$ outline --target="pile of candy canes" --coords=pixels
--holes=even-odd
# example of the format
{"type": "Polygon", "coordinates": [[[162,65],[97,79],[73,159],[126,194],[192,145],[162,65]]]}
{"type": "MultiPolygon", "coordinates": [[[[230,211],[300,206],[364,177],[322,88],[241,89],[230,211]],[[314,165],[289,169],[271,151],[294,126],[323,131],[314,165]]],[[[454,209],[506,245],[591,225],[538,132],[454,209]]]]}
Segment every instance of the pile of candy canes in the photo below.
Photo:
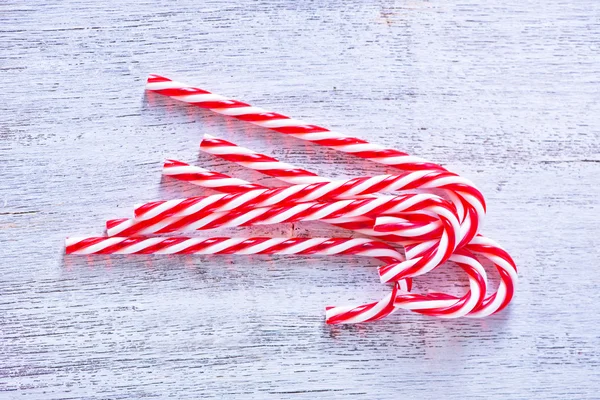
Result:
{"type": "Polygon", "coordinates": [[[381,282],[391,284],[391,292],[379,301],[358,306],[326,307],[326,322],[331,324],[376,321],[400,309],[408,309],[422,314],[444,318],[469,317],[484,317],[502,310],[511,300],[517,280],[516,266],[508,253],[492,240],[477,233],[486,209],[484,197],[470,181],[427,160],[336,132],[156,75],[149,75],[147,90],[287,135],[361,158],[397,168],[398,174],[336,180],[327,178],[221,139],[206,135],[199,146],[202,151],[278,179],[291,186],[270,188],[174,160],[166,160],[162,174],[223,193],[216,195],[157,201],[136,206],[133,218],[106,221],[106,236],[66,238],[66,254],[241,254],[316,255],[348,255],[372,257],[384,263],[378,270],[381,282]],[[300,221],[320,221],[361,234],[360,238],[325,238],[215,237],[209,238],[165,236],[216,228],[286,223],[300,221]],[[469,290],[462,297],[441,293],[411,293],[413,278],[429,272],[448,261],[457,264],[469,277],[469,290]],[[486,273],[482,265],[484,260],[495,266],[500,278],[496,291],[488,290],[486,273]]]}

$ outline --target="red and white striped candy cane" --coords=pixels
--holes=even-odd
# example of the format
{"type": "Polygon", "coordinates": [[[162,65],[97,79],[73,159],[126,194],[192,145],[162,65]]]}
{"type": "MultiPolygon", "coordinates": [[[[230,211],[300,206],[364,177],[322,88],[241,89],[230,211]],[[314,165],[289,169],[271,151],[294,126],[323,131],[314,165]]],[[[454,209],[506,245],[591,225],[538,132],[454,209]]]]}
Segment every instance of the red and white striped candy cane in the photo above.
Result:
{"type": "MultiPolygon", "coordinates": [[[[402,262],[395,264],[389,264],[384,266],[379,269],[380,278],[382,282],[388,282],[403,278],[407,276],[417,276],[429,272],[437,266],[425,261],[430,259],[431,249],[437,245],[437,241],[433,240],[410,243],[405,243],[404,246],[407,258],[411,262],[402,262]]],[[[404,218],[399,218],[395,216],[381,216],[376,219],[374,227],[375,231],[400,235],[405,234],[406,229],[413,233],[411,220],[404,218]]]]}
{"type": "Polygon", "coordinates": [[[394,285],[393,291],[379,301],[359,306],[348,306],[326,307],[326,320],[327,324],[355,323],[370,322],[384,318],[401,308],[428,315],[445,318],[458,318],[468,314],[481,305],[485,297],[487,280],[485,271],[477,259],[468,251],[460,249],[449,258],[458,265],[467,273],[469,280],[469,291],[461,297],[441,293],[419,294],[405,293],[398,285],[394,285]]]}
{"type": "MultiPolygon", "coordinates": [[[[205,135],[204,139],[201,143],[200,147],[203,151],[229,160],[245,167],[276,178],[284,182],[294,184],[306,184],[330,182],[334,179],[321,177],[315,173],[280,161],[270,156],[268,156],[209,135],[205,135]],[[226,156],[230,151],[234,153],[231,157],[226,156]],[[228,149],[220,148],[223,146],[228,149]],[[244,156],[239,157],[240,153],[244,156]]],[[[392,235],[385,235],[374,231],[372,228],[373,223],[367,224],[362,220],[349,225],[348,222],[332,224],[347,229],[366,235],[375,236],[381,239],[396,242],[400,241],[392,235]]]]}
{"type": "MultiPolygon", "coordinates": [[[[288,183],[313,183],[317,178],[325,182],[334,182],[331,178],[319,177],[314,173],[280,161],[274,158],[210,135],[205,135],[200,145],[200,150],[238,164],[250,169],[258,171],[288,183]]],[[[480,202],[478,206],[482,211],[485,207],[485,202],[482,194],[471,185],[469,181],[455,174],[445,171],[413,171],[403,174],[402,184],[394,187],[394,191],[405,190],[413,190],[417,189],[424,190],[438,189],[445,190],[449,195],[457,209],[459,215],[464,215],[464,210],[463,204],[456,192],[466,191],[472,200],[480,202]]],[[[350,223],[344,223],[342,227],[372,236],[382,237],[382,233],[364,227],[359,228],[350,223]]],[[[464,241],[466,232],[471,228],[470,219],[465,219],[461,225],[461,233],[464,241]]],[[[385,240],[400,242],[392,237],[385,240]]]]}
{"type": "MultiPolygon", "coordinates": [[[[65,254],[87,255],[98,254],[119,254],[123,255],[138,254],[157,254],[162,255],[185,254],[205,255],[214,254],[226,254],[249,255],[257,254],[268,255],[338,255],[372,257],[386,263],[399,262],[405,258],[396,249],[382,242],[366,238],[279,238],[261,237],[239,238],[223,237],[201,238],[179,237],[70,237],[65,240],[65,254]]],[[[397,282],[401,290],[410,291],[410,281],[397,282]]]]}
{"type": "MultiPolygon", "coordinates": [[[[507,306],[513,297],[516,284],[518,280],[516,265],[508,253],[496,242],[479,234],[466,246],[460,250],[455,251],[455,255],[464,251],[475,254],[492,262],[500,276],[500,283],[498,289],[493,293],[485,298],[465,316],[473,318],[479,318],[487,316],[500,311],[507,306]]],[[[402,306],[403,299],[396,299],[397,306],[402,306]]],[[[414,297],[411,293],[408,298],[414,297]]],[[[407,250],[408,254],[412,250],[407,250]]],[[[413,253],[412,257],[416,256],[413,253]]]]}
{"type": "MultiPolygon", "coordinates": [[[[244,238],[218,237],[214,238],[160,237],[149,238],[145,237],[75,237],[66,239],[66,253],[83,255],[100,254],[159,254],[163,255],[176,254],[245,254],[314,255],[350,255],[372,257],[386,263],[397,262],[402,259],[402,255],[389,245],[366,238],[271,238],[264,237],[244,238]]],[[[438,294],[426,295],[411,295],[404,292],[410,289],[405,282],[395,283],[392,294],[393,300],[379,310],[380,304],[363,308],[361,313],[354,310],[344,310],[340,307],[328,309],[327,323],[340,323],[363,322],[378,319],[398,308],[404,308],[418,312],[447,318],[458,317],[466,314],[481,302],[481,294],[485,292],[485,273],[476,260],[470,259],[468,255],[462,256],[453,255],[457,262],[468,272],[469,268],[478,269],[477,274],[470,273],[471,291],[461,298],[438,294]]]]}
{"type": "MultiPolygon", "coordinates": [[[[432,294],[425,297],[418,295],[398,298],[394,303],[405,308],[411,308],[418,309],[421,313],[448,317],[464,315],[476,299],[482,300],[485,293],[485,285],[486,281],[485,272],[479,267],[477,262],[471,262],[458,258],[464,262],[462,266],[469,276],[470,286],[477,285],[479,289],[473,294],[471,290],[461,298],[444,294],[432,294]],[[428,308],[424,305],[426,300],[428,308]],[[440,303],[443,299],[444,303],[440,303]]],[[[473,312],[468,315],[475,317],[487,315],[500,310],[509,302],[512,297],[514,282],[516,282],[516,269],[513,262],[505,251],[494,245],[488,247],[486,251],[501,254],[495,256],[497,268],[503,265],[506,272],[502,275],[502,282],[497,294],[493,294],[486,299],[485,308],[478,304],[477,313],[473,312]],[[498,307],[494,312],[494,305],[498,307]]],[[[393,230],[400,233],[404,238],[421,239],[424,231],[428,225],[435,224],[439,225],[439,219],[426,214],[411,213],[411,221],[395,217],[393,230]]],[[[353,321],[363,321],[372,320],[367,317],[373,309],[388,304],[388,311],[396,309],[395,305],[389,305],[389,298],[376,303],[358,307],[362,312],[350,314],[353,321]]],[[[411,258],[420,257],[426,250],[429,244],[415,240],[414,243],[404,241],[407,253],[411,258]]],[[[335,319],[339,322],[344,322],[344,317],[340,315],[335,319]]],[[[351,223],[346,223],[347,229],[356,229],[351,223]]],[[[384,232],[386,220],[382,218],[381,222],[384,232]]],[[[435,241],[430,241],[429,246],[435,245],[435,241]]],[[[478,240],[484,240],[482,236],[478,236],[478,240]]],[[[334,311],[329,311],[329,315],[333,315],[334,311]]],[[[481,249],[473,248],[481,253],[481,249]]]]}
{"type": "MultiPolygon", "coordinates": [[[[352,186],[352,191],[344,193],[349,197],[381,191],[392,191],[412,189],[420,187],[435,187],[449,189],[453,183],[459,191],[461,186],[466,184],[457,175],[448,172],[428,171],[414,171],[399,177],[384,176],[351,180],[344,182],[356,183],[363,191],[357,191],[356,186],[352,186]]],[[[397,265],[382,267],[382,271],[387,268],[386,273],[381,273],[381,278],[386,282],[397,280],[400,273],[410,273],[416,276],[428,272],[439,265],[440,261],[447,259],[448,253],[445,257],[437,250],[438,240],[427,242],[432,246],[417,257],[397,265]],[[436,257],[430,257],[435,252],[436,257]]],[[[224,148],[223,152],[219,150],[214,154],[229,154],[226,159],[236,162],[243,160],[242,164],[246,163],[252,169],[254,163],[244,159],[236,159],[237,152],[243,156],[256,153],[220,139],[210,138],[210,148],[224,148]]],[[[430,233],[439,234],[441,227],[441,221],[437,220],[437,224],[433,223],[420,225],[420,229],[415,229],[415,221],[405,221],[411,231],[410,236],[421,241],[429,239],[423,235],[430,233]]],[[[160,212],[176,207],[183,212],[177,216],[185,217],[189,200],[184,200],[183,209],[180,202],[166,203],[158,206],[160,212]]],[[[338,192],[341,181],[328,182],[311,186],[321,189],[329,187],[338,192]]],[[[190,211],[195,212],[206,205],[206,199],[190,201],[194,203],[190,211]]],[[[306,186],[297,186],[282,189],[293,195],[299,191],[306,190],[306,186]]],[[[245,198],[263,200],[249,192],[245,198]]],[[[297,169],[287,163],[286,168],[293,172],[297,169]]],[[[255,159],[263,159],[268,156],[258,154],[255,159]]],[[[232,204],[241,206],[239,200],[235,199],[232,204]]],[[[402,236],[397,228],[393,235],[402,236]]],[[[347,223],[346,228],[350,228],[353,223],[347,223]]],[[[136,213],[136,217],[140,219],[140,214],[136,213]]],[[[479,198],[484,199],[478,191],[479,198]]],[[[263,204],[257,206],[266,206],[271,204],[263,204]]],[[[403,227],[405,235],[407,227],[403,227]]],[[[409,246],[411,243],[402,243],[409,246]]],[[[324,190],[318,192],[325,194],[324,190]]],[[[313,197],[306,200],[314,200],[313,197]]],[[[154,207],[155,203],[149,206],[154,207]]],[[[282,174],[285,179],[286,174],[282,174]]],[[[282,193],[281,189],[278,193],[282,193]]]]}
{"type": "Polygon", "coordinates": [[[238,193],[250,190],[265,189],[266,187],[259,184],[251,183],[241,179],[233,178],[225,174],[190,165],[183,162],[171,159],[167,159],[164,163],[163,168],[163,175],[167,176],[199,186],[212,189],[226,193],[238,193]]]}
{"type": "Polygon", "coordinates": [[[70,237],[65,240],[66,254],[78,254],[82,255],[101,254],[229,254],[312,255],[352,255],[376,258],[386,263],[403,261],[404,257],[395,249],[391,246],[382,242],[366,238],[281,238],[259,237],[242,238],[220,237],[205,238],[183,237],[70,237]]]}
{"type": "MultiPolygon", "coordinates": [[[[232,162],[277,178],[285,182],[302,182],[305,176],[308,182],[313,182],[317,174],[280,161],[274,158],[224,140],[207,135],[201,143],[200,148],[207,153],[216,155],[232,162]],[[262,161],[269,165],[265,167],[261,166],[262,161]],[[296,170],[301,172],[296,175],[296,170]]],[[[395,186],[393,190],[411,190],[420,189],[429,190],[437,188],[451,192],[470,186],[467,181],[453,173],[441,171],[413,171],[402,175],[407,178],[401,180],[402,184],[395,186]]],[[[365,226],[366,221],[337,223],[336,226],[352,230],[366,235],[379,237],[380,239],[399,243],[408,244],[394,235],[386,235],[384,239],[384,233],[376,231],[370,227],[365,226]]],[[[419,226],[421,233],[424,229],[431,228],[438,230],[432,230],[432,234],[441,235],[441,224],[436,217],[437,227],[427,223],[418,225],[413,215],[407,229],[414,230],[419,226]]],[[[463,205],[456,195],[451,195],[454,204],[458,210],[464,211],[463,205]]],[[[475,189],[471,194],[475,198],[480,199],[482,208],[484,204],[483,196],[475,189]]],[[[427,238],[413,233],[405,237],[424,240],[427,238]]],[[[321,178],[325,182],[334,182],[331,178],[321,178]]],[[[436,246],[438,241],[432,241],[430,246],[436,246]]],[[[461,224],[461,233],[465,231],[461,224]]]]}
{"type": "MultiPolygon", "coordinates": [[[[464,304],[466,296],[459,300],[455,297],[445,294],[427,294],[427,300],[438,297],[440,309],[415,309],[420,305],[419,300],[424,298],[419,294],[405,294],[395,290],[378,302],[368,304],[355,307],[348,306],[338,307],[327,307],[326,314],[328,323],[349,323],[368,322],[374,320],[373,316],[376,312],[376,319],[381,319],[400,308],[407,308],[420,313],[442,317],[452,317],[460,314],[472,318],[482,318],[498,312],[505,308],[512,300],[518,279],[516,265],[508,253],[494,241],[481,235],[477,235],[470,244],[456,251],[449,260],[454,261],[469,274],[470,286],[470,301],[477,297],[480,301],[467,313],[463,314],[468,307],[464,304]],[[485,281],[485,272],[481,272],[480,264],[471,253],[478,255],[491,261],[500,275],[500,283],[497,291],[484,298],[478,297],[486,295],[485,289],[481,290],[485,281]],[[465,307],[459,311],[453,308],[458,307],[462,303],[465,307]],[[479,279],[484,281],[478,284],[479,279]],[[450,311],[450,315],[444,314],[450,311]]],[[[406,258],[416,256],[407,250],[406,258]]],[[[426,303],[429,307],[435,303],[426,303]]]]}
{"type": "MultiPolygon", "coordinates": [[[[208,187],[230,193],[238,193],[242,196],[224,196],[198,197],[176,200],[152,202],[136,207],[135,218],[139,220],[154,218],[160,214],[164,216],[177,212],[177,216],[184,216],[192,213],[183,214],[186,207],[192,207],[194,213],[207,206],[212,210],[229,203],[239,209],[242,205],[247,208],[249,204],[236,203],[243,198],[248,199],[248,194],[240,194],[251,190],[255,190],[250,196],[262,194],[255,189],[269,190],[268,195],[260,196],[264,201],[267,197],[278,193],[282,193],[287,196],[292,188],[269,188],[198,167],[194,167],[182,162],[174,160],[167,160],[163,171],[165,175],[192,182],[204,187],[208,187]],[[167,212],[170,207],[177,208],[167,212]]],[[[401,239],[393,235],[389,235],[376,232],[372,229],[374,220],[361,219],[352,223],[346,222],[333,225],[363,234],[378,237],[382,240],[397,242],[401,239]]],[[[355,190],[361,190],[353,179],[352,181],[340,188],[340,192],[346,189],[351,189],[346,185],[351,184],[355,190]]],[[[308,202],[306,190],[296,194],[297,198],[308,202]]],[[[309,186],[315,189],[322,186],[318,183],[309,186]]],[[[333,188],[331,184],[324,189],[329,190],[333,188]]],[[[346,197],[349,197],[350,190],[346,190],[346,197]]],[[[224,211],[231,208],[222,208],[217,211],[224,211]]],[[[300,202],[289,199],[288,203],[300,202]]],[[[358,178],[360,183],[365,179],[358,178]]],[[[278,202],[271,202],[272,206],[278,202]]],[[[369,179],[372,185],[374,180],[369,179]]],[[[255,206],[264,206],[268,204],[264,204],[255,206]]],[[[208,212],[208,207],[203,209],[208,212]]],[[[438,228],[437,234],[441,234],[438,228]]],[[[326,180],[322,179],[324,185],[326,180]]],[[[388,183],[383,182],[384,186],[388,183]]]]}
{"type": "MultiPolygon", "coordinates": [[[[485,213],[485,200],[480,191],[474,187],[470,181],[453,173],[446,171],[419,170],[402,174],[406,179],[402,181],[403,185],[395,187],[395,191],[404,190],[426,190],[439,189],[445,191],[456,206],[458,214],[461,218],[461,229],[459,237],[462,245],[466,244],[476,233],[475,227],[472,223],[473,219],[481,218],[485,213]],[[465,199],[469,199],[469,212],[465,211],[465,199]],[[472,217],[465,217],[466,213],[472,217]]],[[[314,173],[280,161],[274,158],[254,151],[225,140],[208,135],[205,136],[200,145],[200,150],[238,164],[250,169],[275,177],[285,182],[294,184],[301,183],[312,183],[319,179],[323,182],[332,182],[331,178],[319,177],[314,173]]]]}
{"type": "MultiPolygon", "coordinates": [[[[398,297],[394,302],[398,307],[411,308],[417,309],[423,307],[418,312],[431,315],[445,316],[447,313],[447,317],[464,315],[472,302],[481,297],[477,294],[486,293],[480,289],[474,295],[471,289],[463,298],[459,299],[454,296],[442,294],[435,294],[427,295],[428,301],[419,302],[419,299],[424,299],[423,295],[409,295],[402,297],[398,297]],[[428,309],[426,307],[432,307],[436,305],[444,305],[447,307],[428,309]],[[434,301],[437,296],[437,303],[434,301]],[[465,299],[469,298],[470,302],[465,299]]],[[[358,308],[361,312],[354,314],[348,322],[353,322],[372,320],[367,318],[368,310],[372,310],[372,307],[388,304],[388,310],[394,310],[397,306],[389,304],[389,297],[379,302],[368,305],[362,306],[358,308]]],[[[404,237],[418,237],[424,226],[435,222],[431,220],[432,216],[423,215],[423,225],[415,227],[414,222],[406,221],[402,227],[404,237]]],[[[485,275],[478,274],[476,269],[467,270],[463,264],[463,268],[469,274],[471,288],[478,281],[485,280],[485,275]]],[[[498,297],[494,294],[488,298],[502,298],[502,288],[500,288],[498,297]]],[[[340,315],[334,320],[338,322],[343,322],[344,318],[340,315]]],[[[412,248],[409,242],[405,247],[409,253],[412,248]]],[[[491,313],[489,306],[484,312],[491,313]]],[[[510,281],[505,284],[505,288],[510,286],[510,281]]],[[[334,311],[329,310],[330,317],[334,311]]],[[[229,142],[227,146],[235,146],[229,142]]],[[[246,166],[252,167],[252,164],[246,164],[246,166]]],[[[420,243],[422,248],[424,243],[420,243]]],[[[330,322],[334,322],[333,318],[330,322]]]]}
{"type": "Polygon", "coordinates": [[[382,175],[370,177],[362,177],[277,188],[250,190],[240,193],[227,194],[170,200],[155,201],[136,206],[134,213],[136,219],[143,220],[158,217],[184,217],[200,211],[228,211],[236,209],[289,205],[293,204],[318,201],[327,201],[359,198],[379,192],[395,192],[415,188],[415,182],[421,185],[450,177],[454,174],[446,172],[428,171],[416,171],[397,175],[382,175]]]}
{"type": "MultiPolygon", "coordinates": [[[[498,296],[503,297],[505,292],[510,292],[506,295],[512,298],[512,288],[517,279],[516,268],[515,264],[506,251],[501,248],[497,243],[492,240],[481,235],[477,235],[465,248],[475,253],[483,255],[491,260],[495,265],[502,278],[498,296]]],[[[405,262],[401,262],[396,264],[388,264],[378,269],[382,283],[421,275],[429,271],[429,267],[420,267],[419,262],[414,265],[405,262]]],[[[405,230],[409,228],[409,232],[413,232],[418,233],[418,229],[414,230],[409,221],[405,219],[392,216],[381,216],[376,219],[374,230],[390,234],[402,235],[406,235],[405,230]]],[[[404,245],[407,260],[415,260],[428,259],[432,240],[430,243],[424,242],[409,243],[404,245]]],[[[502,301],[498,300],[502,305],[502,301]]],[[[489,309],[493,309],[492,305],[489,309]]]]}
{"type": "Polygon", "coordinates": [[[327,182],[333,179],[322,177],[315,173],[299,167],[280,161],[275,158],[238,145],[211,135],[205,134],[200,144],[200,150],[207,153],[256,171],[268,176],[274,177],[280,180],[293,185],[327,182]]]}
{"type": "Polygon", "coordinates": [[[406,217],[410,219],[410,213],[417,211],[421,213],[425,211],[438,215],[444,224],[442,240],[448,248],[444,248],[444,253],[454,249],[455,239],[459,226],[452,204],[437,196],[428,194],[407,194],[399,196],[384,196],[376,198],[353,200],[343,200],[328,202],[311,202],[282,206],[276,206],[218,212],[208,212],[203,209],[184,217],[169,217],[165,218],[161,216],[144,220],[112,220],[107,222],[107,235],[112,236],[123,236],[157,234],[215,228],[271,224],[304,221],[315,221],[319,220],[333,223],[349,221],[353,222],[388,214],[406,213],[406,217]]]}
{"type": "MultiPolygon", "coordinates": [[[[148,79],[146,89],[217,113],[229,116],[316,144],[332,148],[339,151],[382,164],[392,166],[404,170],[446,170],[442,167],[419,157],[412,156],[400,151],[373,144],[361,139],[352,137],[276,113],[270,112],[250,105],[240,101],[231,99],[157,75],[151,74],[148,79]]],[[[472,196],[468,191],[474,190],[479,191],[469,182],[467,193],[460,192],[452,193],[454,201],[461,203],[458,207],[462,231],[460,237],[459,247],[469,242],[479,230],[479,226],[485,214],[485,204],[479,199],[472,196]]]]}
{"type": "MultiPolygon", "coordinates": [[[[137,223],[129,221],[109,221],[107,225],[107,234],[112,235],[122,235],[160,233],[166,233],[181,230],[185,227],[193,229],[207,229],[219,227],[225,227],[287,222],[302,220],[322,220],[360,217],[364,215],[378,215],[387,212],[410,212],[416,210],[433,212],[437,213],[445,228],[437,245],[432,247],[435,249],[425,256],[403,262],[409,267],[417,266],[425,270],[430,270],[447,260],[454,250],[456,234],[459,225],[451,205],[436,196],[419,194],[393,197],[387,197],[359,200],[349,200],[330,203],[304,203],[286,207],[267,207],[244,211],[204,214],[191,220],[181,219],[172,223],[167,220],[163,219],[156,224],[151,220],[141,221],[137,223]]],[[[465,300],[455,300],[456,304],[462,304],[465,300]]],[[[434,309],[440,309],[436,302],[428,304],[435,304],[434,309]]],[[[405,214],[408,219],[411,214],[405,214]]]]}
{"type": "MultiPolygon", "coordinates": [[[[424,313],[431,313],[434,315],[439,315],[458,316],[465,313],[465,307],[469,307],[472,303],[473,299],[477,298],[477,295],[472,295],[470,291],[466,296],[461,299],[446,295],[443,309],[440,308],[440,304],[439,294],[428,296],[415,297],[415,301],[410,303],[409,299],[405,299],[403,307],[408,308],[412,307],[412,308],[424,313]],[[467,301],[467,298],[472,300],[467,301]],[[448,304],[454,304],[452,306],[448,304]]],[[[424,214],[424,223],[431,223],[431,217],[424,214]]],[[[344,318],[338,317],[336,321],[339,322],[344,318]]],[[[357,316],[352,317],[356,320],[357,316]]],[[[479,275],[479,279],[481,280],[481,275],[479,275]]],[[[408,229],[405,225],[404,229],[408,229]]],[[[413,236],[417,233],[413,232],[413,236]]]]}
{"type": "Polygon", "coordinates": [[[396,166],[405,170],[419,170],[423,169],[436,170],[444,170],[444,168],[419,157],[411,156],[406,153],[393,149],[389,149],[369,143],[361,139],[355,138],[298,120],[249,105],[240,101],[231,99],[160,76],[152,73],[148,78],[146,89],[192,105],[207,109],[217,113],[235,118],[288,135],[320,145],[330,147],[340,151],[383,164],[396,166]]]}
{"type": "Polygon", "coordinates": [[[496,292],[489,296],[467,316],[474,318],[482,318],[498,312],[505,308],[513,298],[518,280],[517,269],[515,262],[507,252],[496,242],[491,239],[478,234],[469,244],[466,249],[491,261],[499,272],[500,278],[500,283],[496,292]]]}

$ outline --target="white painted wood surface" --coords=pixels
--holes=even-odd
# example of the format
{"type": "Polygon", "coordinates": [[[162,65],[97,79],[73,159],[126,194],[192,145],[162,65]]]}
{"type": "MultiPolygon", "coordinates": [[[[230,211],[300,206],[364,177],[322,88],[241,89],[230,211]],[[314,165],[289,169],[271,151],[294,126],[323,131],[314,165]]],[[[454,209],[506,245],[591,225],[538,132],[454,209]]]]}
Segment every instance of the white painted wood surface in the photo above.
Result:
{"type": "MultiPolygon", "coordinates": [[[[0,2],[0,292],[0,399],[257,398],[366,398],[597,398],[600,378],[600,296],[598,291],[600,166],[600,3],[595,0],[552,1],[289,1],[184,1],[172,2],[64,0],[0,2]],[[160,177],[161,160],[170,156],[240,176],[269,181],[197,152],[202,133],[220,136],[333,177],[379,173],[385,169],[155,96],[144,96],[143,85],[148,72],[156,72],[269,109],[337,129],[436,161],[474,180],[486,195],[490,211],[482,232],[501,242],[519,262],[521,282],[510,309],[488,319],[444,321],[401,312],[377,324],[331,327],[323,323],[323,306],[375,299],[386,291],[377,281],[374,262],[338,258],[198,257],[64,257],[63,240],[66,235],[101,233],[105,219],[127,216],[138,201],[207,193],[160,177]]],[[[451,266],[416,282],[420,288],[461,290],[463,277],[451,266]]],[[[293,234],[333,233],[319,225],[299,225],[293,234]]],[[[291,234],[290,226],[256,229],[252,233],[291,234]]]]}

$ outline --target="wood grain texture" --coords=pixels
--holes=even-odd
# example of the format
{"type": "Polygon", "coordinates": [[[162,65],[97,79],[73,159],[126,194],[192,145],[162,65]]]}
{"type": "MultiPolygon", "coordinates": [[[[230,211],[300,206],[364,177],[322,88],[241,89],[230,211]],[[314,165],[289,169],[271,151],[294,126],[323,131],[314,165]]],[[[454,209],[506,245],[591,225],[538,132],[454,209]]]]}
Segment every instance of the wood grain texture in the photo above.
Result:
{"type": "MultiPolygon", "coordinates": [[[[600,184],[600,2],[593,0],[556,1],[476,0],[439,2],[413,1],[181,1],[176,2],[64,0],[0,2],[0,160],[0,399],[270,398],[370,398],[597,398],[600,376],[600,298],[598,287],[600,184]],[[64,257],[64,236],[101,233],[104,219],[128,216],[136,202],[205,192],[160,177],[161,160],[167,155],[252,179],[271,182],[197,152],[199,139],[205,131],[330,176],[353,176],[386,171],[382,168],[155,96],[143,95],[144,79],[152,71],[263,107],[324,125],[436,161],[474,180],[487,197],[490,211],[482,232],[501,242],[518,261],[521,281],[510,309],[488,319],[443,321],[402,312],[376,324],[330,327],[323,322],[323,306],[375,299],[386,291],[376,278],[375,262],[342,258],[194,257],[64,257]]],[[[462,290],[452,282],[464,280],[451,266],[416,282],[421,288],[462,290]]],[[[294,234],[334,232],[315,223],[296,226],[294,234]]],[[[291,226],[255,229],[252,233],[291,234],[291,226]]]]}

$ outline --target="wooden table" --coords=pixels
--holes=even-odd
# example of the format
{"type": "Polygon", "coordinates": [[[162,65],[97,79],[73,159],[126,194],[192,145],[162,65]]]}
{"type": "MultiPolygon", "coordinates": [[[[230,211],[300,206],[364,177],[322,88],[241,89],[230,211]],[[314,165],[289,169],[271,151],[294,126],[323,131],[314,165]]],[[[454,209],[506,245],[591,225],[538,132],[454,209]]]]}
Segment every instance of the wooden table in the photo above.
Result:
{"type": "MultiPolygon", "coordinates": [[[[274,398],[456,399],[471,398],[597,398],[600,378],[600,297],[598,288],[600,168],[600,3],[594,0],[562,1],[362,2],[247,1],[110,2],[69,0],[61,1],[11,1],[0,3],[0,268],[0,399],[274,398]],[[161,177],[161,161],[168,156],[265,183],[274,182],[198,152],[198,143],[204,132],[219,136],[329,176],[342,177],[385,172],[385,168],[161,98],[144,94],[144,80],[153,71],[264,107],[432,159],[475,181],[487,198],[490,212],[482,231],[503,244],[519,263],[521,280],[516,297],[507,311],[483,320],[439,320],[402,312],[376,324],[328,327],[323,321],[323,306],[375,300],[386,291],[375,275],[376,262],[343,258],[224,257],[64,257],[63,240],[69,235],[102,233],[105,219],[130,216],[133,205],[145,200],[208,193],[161,177]]],[[[451,266],[417,281],[419,288],[462,290],[462,274],[451,266]]],[[[251,229],[252,234],[285,235],[336,234],[322,224],[251,229]]]]}

